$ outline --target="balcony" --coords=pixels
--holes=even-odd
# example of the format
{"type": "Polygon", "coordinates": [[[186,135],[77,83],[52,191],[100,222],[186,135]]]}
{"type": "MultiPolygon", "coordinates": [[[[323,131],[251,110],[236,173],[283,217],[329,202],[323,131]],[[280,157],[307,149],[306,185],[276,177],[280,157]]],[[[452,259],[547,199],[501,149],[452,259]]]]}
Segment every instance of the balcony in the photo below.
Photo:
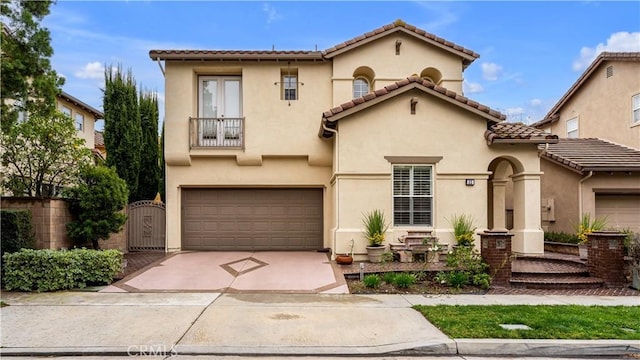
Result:
{"type": "Polygon", "coordinates": [[[194,118],[190,117],[190,144],[191,148],[244,148],[244,118],[194,118]]]}

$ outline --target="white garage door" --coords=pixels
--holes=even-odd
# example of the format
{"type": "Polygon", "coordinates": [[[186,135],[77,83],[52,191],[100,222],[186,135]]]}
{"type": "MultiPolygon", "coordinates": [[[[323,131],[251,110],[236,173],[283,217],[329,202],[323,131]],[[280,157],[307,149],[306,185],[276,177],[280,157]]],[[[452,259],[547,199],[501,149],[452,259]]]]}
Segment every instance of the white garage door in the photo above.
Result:
{"type": "Polygon", "coordinates": [[[607,223],[609,227],[614,227],[618,229],[630,229],[636,232],[640,232],[640,194],[612,195],[596,194],[596,217],[607,217],[607,223]]]}

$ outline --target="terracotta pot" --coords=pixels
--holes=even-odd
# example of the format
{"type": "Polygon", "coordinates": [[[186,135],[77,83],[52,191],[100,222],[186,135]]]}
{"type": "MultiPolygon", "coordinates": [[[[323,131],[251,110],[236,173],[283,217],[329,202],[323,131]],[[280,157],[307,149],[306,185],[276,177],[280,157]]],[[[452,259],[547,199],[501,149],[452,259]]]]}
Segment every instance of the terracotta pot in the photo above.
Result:
{"type": "Polygon", "coordinates": [[[349,255],[337,255],[336,258],[336,263],[340,264],[341,265],[349,265],[353,263],[353,257],[349,255]]]}

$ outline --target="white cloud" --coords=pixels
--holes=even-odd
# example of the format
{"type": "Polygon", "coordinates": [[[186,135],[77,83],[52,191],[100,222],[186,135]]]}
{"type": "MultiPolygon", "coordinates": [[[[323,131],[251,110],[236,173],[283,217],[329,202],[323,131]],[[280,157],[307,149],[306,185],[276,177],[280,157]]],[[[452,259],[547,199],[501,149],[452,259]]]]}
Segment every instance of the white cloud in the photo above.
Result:
{"type": "Polygon", "coordinates": [[[521,107],[515,107],[513,108],[508,108],[505,110],[505,114],[508,115],[514,115],[523,114],[525,110],[521,107]]]}
{"type": "Polygon", "coordinates": [[[432,32],[439,29],[457,22],[459,17],[450,9],[450,5],[445,2],[417,1],[416,4],[426,10],[426,15],[435,19],[427,23],[423,23],[420,27],[428,31],[432,32]]]}
{"type": "Polygon", "coordinates": [[[270,24],[277,21],[282,19],[283,17],[274,7],[267,3],[263,3],[263,11],[266,13],[267,17],[267,24],[270,24]]]}
{"type": "Polygon", "coordinates": [[[97,62],[90,62],[85,65],[81,70],[75,72],[74,75],[82,79],[102,79],[104,76],[105,67],[101,63],[96,61],[97,62]]]}
{"type": "Polygon", "coordinates": [[[502,66],[499,65],[494,63],[482,63],[481,67],[482,69],[483,78],[490,81],[496,81],[501,74],[502,72],[502,66]]]}
{"type": "Polygon", "coordinates": [[[482,85],[478,83],[470,82],[465,81],[463,84],[464,90],[465,93],[469,93],[471,94],[476,93],[480,93],[484,91],[484,89],[482,85]]]}
{"type": "Polygon", "coordinates": [[[605,51],[614,52],[640,52],[640,32],[618,32],[613,34],[607,39],[606,44],[600,43],[593,47],[582,47],[580,54],[578,59],[574,61],[573,66],[572,65],[574,71],[581,71],[587,68],[600,53],[605,51]]]}
{"type": "Polygon", "coordinates": [[[529,103],[530,103],[531,106],[540,106],[542,104],[542,100],[541,99],[533,98],[535,99],[531,99],[529,103]]]}

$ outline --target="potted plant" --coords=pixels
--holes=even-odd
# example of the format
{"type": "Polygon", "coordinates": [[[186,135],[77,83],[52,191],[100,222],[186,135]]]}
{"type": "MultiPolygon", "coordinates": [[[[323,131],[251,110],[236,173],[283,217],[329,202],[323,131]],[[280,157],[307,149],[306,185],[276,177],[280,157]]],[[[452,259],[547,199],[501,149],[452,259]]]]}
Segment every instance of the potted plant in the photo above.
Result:
{"type": "Polygon", "coordinates": [[[458,215],[454,214],[450,222],[453,227],[454,231],[454,236],[456,240],[456,246],[473,246],[474,242],[473,234],[476,229],[475,225],[473,223],[474,221],[472,216],[464,214],[458,215]]]}
{"type": "Polygon", "coordinates": [[[581,220],[576,229],[576,234],[579,240],[579,249],[580,259],[584,260],[588,258],[588,247],[587,245],[588,239],[587,235],[592,232],[602,230],[606,227],[606,218],[596,218],[592,220],[590,214],[588,213],[582,215],[581,220]]]}
{"type": "Polygon", "coordinates": [[[364,235],[370,244],[367,247],[367,251],[370,263],[378,263],[382,261],[382,255],[387,247],[383,243],[385,239],[385,233],[388,228],[384,214],[381,210],[376,209],[369,213],[365,214],[363,219],[364,231],[364,235]]]}
{"type": "Polygon", "coordinates": [[[341,265],[349,265],[353,263],[353,255],[354,241],[355,240],[351,239],[350,248],[350,252],[344,255],[337,255],[336,258],[336,262],[341,265]]]}

